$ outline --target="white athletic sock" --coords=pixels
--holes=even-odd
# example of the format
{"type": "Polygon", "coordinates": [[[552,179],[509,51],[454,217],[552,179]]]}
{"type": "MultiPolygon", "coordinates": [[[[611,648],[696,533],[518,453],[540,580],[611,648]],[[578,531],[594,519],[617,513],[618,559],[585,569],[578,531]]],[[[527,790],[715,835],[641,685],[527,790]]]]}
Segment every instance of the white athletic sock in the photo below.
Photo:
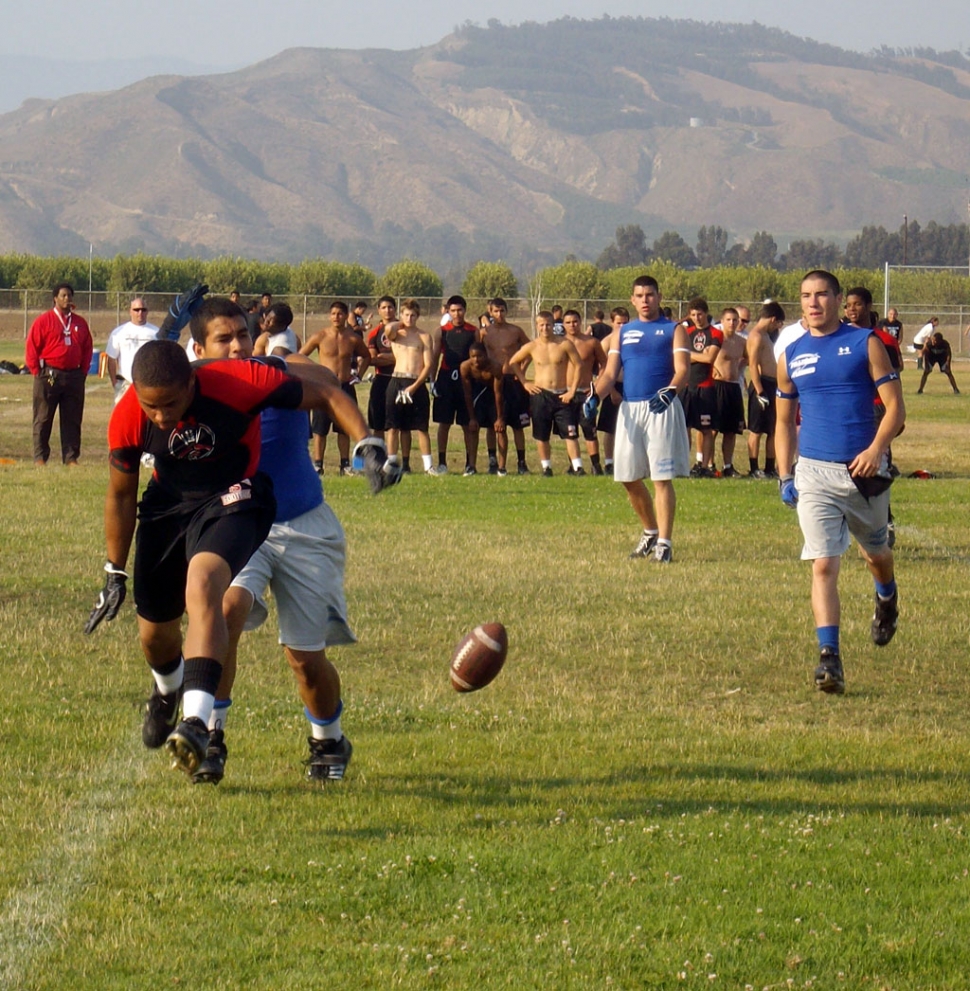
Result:
{"type": "Polygon", "coordinates": [[[210,731],[219,730],[225,730],[225,726],[229,708],[232,704],[231,699],[216,699],[213,706],[212,712],[208,721],[208,727],[210,731]]]}
{"type": "Polygon", "coordinates": [[[698,463],[702,463],[703,459],[702,454],[700,453],[696,453],[695,457],[695,461],[698,463]]]}
{"type": "Polygon", "coordinates": [[[339,741],[343,735],[340,722],[343,705],[341,700],[334,716],[327,720],[320,720],[313,716],[305,706],[304,713],[310,724],[312,738],[319,740],[334,740],[339,741]]]}
{"type": "Polygon", "coordinates": [[[432,469],[433,465],[433,458],[430,454],[428,455],[422,455],[422,464],[425,471],[432,469]]]}
{"type": "Polygon", "coordinates": [[[208,726],[214,705],[214,695],[197,689],[185,691],[183,698],[183,719],[195,717],[200,719],[208,726]]]}
{"type": "Polygon", "coordinates": [[[604,466],[612,466],[614,462],[612,458],[607,458],[604,462],[604,466]]]}
{"type": "Polygon", "coordinates": [[[543,469],[550,468],[552,463],[551,460],[541,460],[541,466],[543,469]]]}
{"type": "Polygon", "coordinates": [[[153,670],[152,673],[157,687],[160,693],[164,695],[170,695],[177,691],[182,685],[184,676],[184,657],[182,657],[177,668],[173,673],[167,675],[163,675],[153,670]]]}
{"type": "Polygon", "coordinates": [[[574,470],[578,470],[583,465],[581,457],[571,459],[571,463],[574,470]]]}
{"type": "Polygon", "coordinates": [[[643,528],[643,534],[649,537],[659,537],[659,529],[653,529],[643,528]]]}
{"type": "Polygon", "coordinates": [[[395,454],[393,455],[387,455],[387,463],[390,465],[401,465],[401,459],[399,455],[395,454]]]}
{"type": "Polygon", "coordinates": [[[672,548],[672,540],[665,538],[659,538],[657,542],[657,547],[664,547],[664,546],[672,548]]]}

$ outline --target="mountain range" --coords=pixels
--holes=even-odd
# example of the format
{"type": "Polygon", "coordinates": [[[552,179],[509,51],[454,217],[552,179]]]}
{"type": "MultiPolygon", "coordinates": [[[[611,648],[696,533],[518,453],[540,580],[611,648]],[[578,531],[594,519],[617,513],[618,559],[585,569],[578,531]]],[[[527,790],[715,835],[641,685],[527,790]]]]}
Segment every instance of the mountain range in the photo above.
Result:
{"type": "Polygon", "coordinates": [[[381,267],[403,256],[419,257],[444,272],[480,259],[506,259],[521,271],[571,255],[595,259],[620,224],[639,223],[651,238],[670,228],[691,237],[700,225],[720,224],[738,241],[768,229],[783,248],[787,237],[847,240],[868,223],[897,227],[903,215],[947,224],[965,220],[970,169],[970,62],[957,52],[910,51],[852,52],[761,26],[609,17],[594,21],[562,20],[546,24],[465,26],[433,46],[412,51],[293,49],[238,71],[202,76],[157,75],[113,91],[25,101],[19,109],[0,115],[0,250],[52,254],[135,252],[208,256],[223,254],[292,261],[317,255],[381,267]]]}

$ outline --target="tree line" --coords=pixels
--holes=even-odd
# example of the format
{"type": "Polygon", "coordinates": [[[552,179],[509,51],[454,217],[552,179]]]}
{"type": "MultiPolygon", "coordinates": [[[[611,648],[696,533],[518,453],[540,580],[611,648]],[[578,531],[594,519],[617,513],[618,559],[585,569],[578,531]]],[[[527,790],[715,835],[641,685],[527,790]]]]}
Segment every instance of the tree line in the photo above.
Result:
{"type": "Polygon", "coordinates": [[[906,222],[892,233],[881,226],[867,226],[843,248],[833,242],[820,239],[792,240],[782,254],[774,237],[767,231],[756,232],[748,244],[729,244],[729,233],[717,225],[700,226],[693,248],[677,231],[666,231],[648,247],[645,234],[638,224],[617,227],[614,241],[603,250],[596,262],[597,267],[604,270],[665,260],[681,268],[699,268],[759,266],[786,271],[804,271],[815,267],[830,269],[842,267],[876,269],[885,265],[966,266],[970,255],[970,233],[966,224],[941,225],[933,220],[924,228],[915,220],[906,222]]]}

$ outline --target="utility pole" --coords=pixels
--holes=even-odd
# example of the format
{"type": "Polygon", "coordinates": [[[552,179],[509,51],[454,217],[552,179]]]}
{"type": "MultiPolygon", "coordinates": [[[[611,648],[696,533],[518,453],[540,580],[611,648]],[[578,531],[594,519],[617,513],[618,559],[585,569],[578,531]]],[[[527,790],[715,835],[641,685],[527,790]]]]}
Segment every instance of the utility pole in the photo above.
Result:
{"type": "Polygon", "coordinates": [[[904,215],[903,251],[903,262],[904,267],[907,263],[908,259],[908,215],[904,215]]]}

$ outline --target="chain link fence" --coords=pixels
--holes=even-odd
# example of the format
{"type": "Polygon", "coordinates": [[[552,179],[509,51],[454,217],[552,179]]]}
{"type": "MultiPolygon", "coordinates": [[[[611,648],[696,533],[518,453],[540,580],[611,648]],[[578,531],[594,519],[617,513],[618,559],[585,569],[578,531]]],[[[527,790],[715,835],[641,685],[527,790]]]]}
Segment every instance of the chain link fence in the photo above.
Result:
{"type": "MultiPolygon", "coordinates": [[[[970,353],[970,306],[925,304],[899,304],[896,308],[904,325],[904,344],[910,343],[915,333],[934,316],[939,317],[941,331],[950,344],[954,354],[963,357],[970,353]]],[[[74,296],[77,310],[89,323],[96,348],[102,349],[111,330],[128,320],[128,308],[133,295],[126,292],[90,292],[79,289],[74,296]]],[[[0,289],[0,340],[25,339],[32,321],[52,304],[50,290],[20,290],[0,289]]],[[[521,325],[531,337],[534,333],[534,313],[539,309],[549,309],[554,303],[580,312],[585,327],[594,322],[596,311],[602,310],[608,323],[611,309],[618,306],[630,308],[629,299],[601,300],[535,299],[520,297],[507,299],[509,321],[521,325]]],[[[303,340],[329,322],[329,309],[335,297],[315,295],[276,295],[273,302],[286,302],[294,312],[293,329],[303,340]]],[[[140,293],[149,308],[148,320],[156,325],[161,323],[176,293],[140,293]]],[[[445,297],[422,297],[418,299],[424,325],[440,320],[444,311],[445,297]]],[[[747,305],[756,319],[763,301],[730,301],[708,300],[712,316],[716,320],[725,306],[747,305]]],[[[487,310],[487,299],[468,298],[467,321],[477,324],[487,310]]],[[[367,303],[367,315],[372,325],[378,321],[376,297],[342,298],[351,307],[359,301],[367,303]]],[[[688,300],[664,299],[664,305],[669,306],[675,319],[686,318],[688,300]]],[[[798,301],[778,301],[784,307],[788,320],[793,322],[801,311],[798,301]]]]}

